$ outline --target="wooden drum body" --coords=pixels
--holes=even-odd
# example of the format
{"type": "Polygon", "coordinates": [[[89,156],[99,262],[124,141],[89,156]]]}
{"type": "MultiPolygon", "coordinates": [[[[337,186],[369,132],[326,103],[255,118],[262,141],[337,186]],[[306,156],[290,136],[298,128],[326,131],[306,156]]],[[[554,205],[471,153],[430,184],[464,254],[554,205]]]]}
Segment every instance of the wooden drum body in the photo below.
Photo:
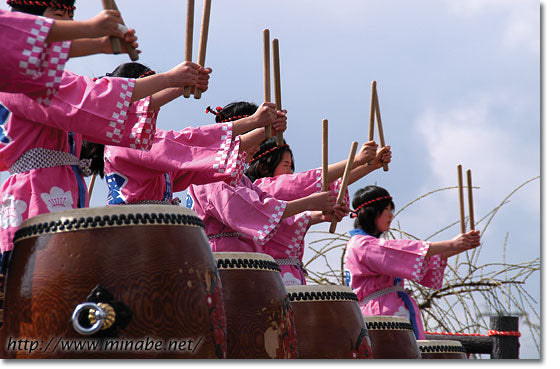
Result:
{"type": "Polygon", "coordinates": [[[421,352],[422,359],[467,359],[465,349],[459,341],[445,340],[418,340],[418,345],[421,352]]]}
{"type": "MultiPolygon", "coordinates": [[[[169,205],[132,205],[72,210],[40,215],[24,222],[14,239],[15,245],[6,278],[4,342],[7,358],[221,358],[225,356],[225,316],[223,306],[222,288],[213,256],[203,229],[203,224],[192,210],[169,205]],[[10,345],[16,339],[28,339],[41,343],[32,351],[14,348],[10,345]],[[115,319],[113,324],[90,335],[83,332],[97,327],[103,312],[115,319]],[[88,301],[93,303],[106,302],[113,308],[96,309],[77,306],[88,301]],[[105,346],[91,346],[80,351],[72,342],[100,342],[105,346]],[[66,350],[61,346],[66,342],[66,350]]],[[[103,322],[111,323],[107,317],[103,322]]]]}
{"type": "Polygon", "coordinates": [[[287,290],[294,309],[296,329],[298,336],[298,350],[299,358],[310,359],[337,359],[372,358],[371,344],[358,302],[358,298],[349,287],[342,286],[303,285],[305,286],[288,286],[287,290]]]}
{"type": "Polygon", "coordinates": [[[214,253],[223,287],[227,325],[227,336],[228,358],[246,359],[297,358],[297,345],[293,311],[286,290],[282,281],[278,264],[268,255],[257,253],[223,252],[214,253]]]}
{"type": "Polygon", "coordinates": [[[364,316],[365,321],[371,342],[373,355],[373,359],[421,359],[421,355],[414,332],[412,324],[405,318],[394,316],[364,316]]]}

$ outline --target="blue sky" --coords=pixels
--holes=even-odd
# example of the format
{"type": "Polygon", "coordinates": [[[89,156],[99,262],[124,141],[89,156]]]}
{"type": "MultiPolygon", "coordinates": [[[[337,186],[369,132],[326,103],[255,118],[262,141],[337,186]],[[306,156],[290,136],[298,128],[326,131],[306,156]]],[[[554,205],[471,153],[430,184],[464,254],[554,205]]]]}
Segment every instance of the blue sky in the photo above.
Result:
{"type": "MultiPolygon", "coordinates": [[[[280,44],[283,107],[288,110],[288,130],[284,135],[295,154],[296,172],[321,166],[321,119],[329,119],[329,157],[331,162],[346,159],[352,141],[365,142],[368,134],[370,83],[376,79],[386,143],[392,146],[393,158],[389,172],[378,171],[350,186],[350,195],[365,185],[375,183],[388,189],[394,198],[397,209],[424,193],[457,184],[456,165],[472,170],[475,189],[475,219],[479,219],[493,209],[518,185],[541,174],[540,2],[533,0],[353,0],[344,2],[329,0],[240,0],[234,1],[214,0],[212,8],[206,63],[213,68],[209,91],[199,100],[181,98],[166,106],[159,115],[158,127],[173,130],[212,123],[212,116],[205,114],[206,106],[224,105],[235,100],[262,101],[262,30],[267,27],[280,44]]],[[[139,61],[160,72],[170,69],[184,58],[185,1],[165,0],[165,7],[156,7],[154,2],[121,0],[118,4],[128,25],[136,29],[142,53],[139,61]]],[[[540,257],[541,231],[540,183],[538,179],[521,189],[498,214],[484,238],[481,262],[501,262],[504,238],[508,232],[507,261],[519,262],[540,257]]],[[[441,193],[412,207],[398,217],[401,227],[420,237],[426,237],[458,218],[457,194],[456,190],[441,193]]],[[[129,59],[125,56],[102,55],[71,60],[66,67],[72,71],[92,77],[102,75],[129,59]]],[[[100,1],[77,1],[76,19],[87,19],[100,11],[100,1]]],[[[91,205],[102,206],[107,193],[98,180],[91,205]]],[[[202,4],[201,0],[196,3],[194,56],[197,50],[202,4]]],[[[536,297],[540,296],[540,282],[536,276],[529,287],[536,297]]],[[[522,355],[533,358],[539,355],[522,343],[522,355]]],[[[458,226],[435,239],[451,238],[458,233],[458,226]]],[[[338,231],[350,230],[352,222],[345,220],[338,227],[338,231]]],[[[314,230],[327,229],[317,225],[314,230]]]]}

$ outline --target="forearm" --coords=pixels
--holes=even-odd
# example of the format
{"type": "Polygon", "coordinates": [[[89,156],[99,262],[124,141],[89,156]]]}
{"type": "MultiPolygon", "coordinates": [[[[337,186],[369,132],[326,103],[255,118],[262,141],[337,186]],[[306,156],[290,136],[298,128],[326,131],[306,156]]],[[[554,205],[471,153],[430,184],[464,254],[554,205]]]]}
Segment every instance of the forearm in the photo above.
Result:
{"type": "Polygon", "coordinates": [[[104,42],[103,38],[90,39],[86,38],[81,38],[73,41],[70,48],[69,56],[73,58],[78,57],[91,55],[95,54],[104,53],[104,42]]]}
{"type": "Polygon", "coordinates": [[[170,83],[166,73],[161,73],[150,76],[144,78],[136,79],[134,90],[132,96],[132,101],[136,101],[141,99],[145,97],[153,95],[158,92],[166,89],[170,87],[170,83]]]}
{"type": "Polygon", "coordinates": [[[55,42],[70,40],[74,40],[84,38],[88,38],[92,37],[91,27],[84,21],[56,20],[53,23],[45,41],[48,43],[55,42]]]}
{"type": "Polygon", "coordinates": [[[437,241],[431,243],[426,254],[426,257],[431,257],[431,256],[448,254],[453,252],[452,247],[451,241],[437,241]]]}
{"type": "MultiPolygon", "coordinates": [[[[244,151],[252,147],[257,146],[265,139],[265,133],[264,128],[260,128],[247,133],[240,135],[240,143],[239,150],[244,151]]],[[[235,128],[235,123],[234,126],[235,128]]]]}
{"type": "Polygon", "coordinates": [[[366,176],[366,175],[379,168],[381,166],[373,165],[369,165],[365,164],[357,167],[352,170],[349,175],[348,184],[351,184],[366,176]]]}
{"type": "Polygon", "coordinates": [[[150,102],[149,110],[152,111],[160,108],[164,105],[172,101],[182,95],[184,89],[180,87],[171,87],[173,88],[168,88],[158,92],[152,95],[150,102]]]}
{"type": "Polygon", "coordinates": [[[296,200],[288,201],[285,209],[283,214],[282,215],[281,219],[289,218],[290,217],[300,213],[312,209],[308,209],[307,198],[301,198],[296,200]]]}
{"type": "MultiPolygon", "coordinates": [[[[257,123],[253,116],[249,116],[235,121],[233,125],[233,137],[244,134],[258,127],[257,123]]],[[[261,141],[257,143],[257,145],[261,143],[264,138],[264,134],[261,141]]]]}

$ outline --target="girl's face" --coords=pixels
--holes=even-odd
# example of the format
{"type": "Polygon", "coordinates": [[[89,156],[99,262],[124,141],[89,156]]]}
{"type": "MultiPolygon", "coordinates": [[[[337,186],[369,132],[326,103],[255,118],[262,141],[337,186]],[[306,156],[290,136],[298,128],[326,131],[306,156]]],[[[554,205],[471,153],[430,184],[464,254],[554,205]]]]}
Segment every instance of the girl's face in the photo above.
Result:
{"type": "Polygon", "coordinates": [[[73,20],[73,12],[66,10],[52,7],[48,7],[43,14],[44,17],[57,20],[73,20]]]}
{"type": "Polygon", "coordinates": [[[276,176],[284,174],[293,174],[292,167],[292,157],[290,152],[286,150],[283,154],[280,162],[275,169],[274,172],[273,176],[276,176]]]}
{"type": "Polygon", "coordinates": [[[383,233],[388,231],[390,227],[393,217],[393,210],[390,203],[376,219],[375,222],[376,229],[383,233]]]}

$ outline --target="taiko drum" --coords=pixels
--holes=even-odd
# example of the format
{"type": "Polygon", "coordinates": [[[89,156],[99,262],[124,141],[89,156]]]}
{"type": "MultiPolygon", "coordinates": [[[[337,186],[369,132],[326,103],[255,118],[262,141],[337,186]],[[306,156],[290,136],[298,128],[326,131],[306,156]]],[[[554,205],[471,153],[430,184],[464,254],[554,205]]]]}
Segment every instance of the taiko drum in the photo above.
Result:
{"type": "Polygon", "coordinates": [[[406,319],[402,317],[392,316],[364,316],[364,318],[371,342],[373,355],[373,359],[421,359],[421,354],[418,347],[412,324],[406,319]]]}
{"type": "Polygon", "coordinates": [[[418,345],[422,355],[422,359],[466,359],[465,349],[459,341],[445,340],[418,340],[418,345]]]}

